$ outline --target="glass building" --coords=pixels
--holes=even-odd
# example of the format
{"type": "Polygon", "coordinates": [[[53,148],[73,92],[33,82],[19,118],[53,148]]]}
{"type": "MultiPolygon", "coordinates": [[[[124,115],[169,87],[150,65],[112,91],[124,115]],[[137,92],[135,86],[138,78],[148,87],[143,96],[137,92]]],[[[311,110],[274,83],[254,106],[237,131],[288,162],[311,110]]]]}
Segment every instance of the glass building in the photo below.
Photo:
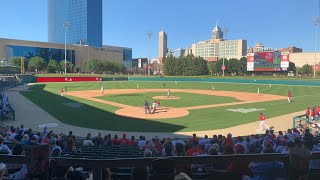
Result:
{"type": "Polygon", "coordinates": [[[128,68],[132,68],[132,49],[130,48],[124,48],[123,51],[123,64],[128,68]]]}
{"type": "MultiPolygon", "coordinates": [[[[59,62],[62,61],[64,61],[64,54],[65,50],[64,49],[50,48],[36,47],[24,46],[12,45],[8,45],[6,49],[7,53],[7,57],[10,59],[12,57],[24,57],[28,59],[37,56],[41,57],[48,62],[51,59],[53,59],[59,62]]],[[[71,63],[75,64],[75,50],[67,50],[67,60],[73,62],[71,63]]]]}
{"type": "Polygon", "coordinates": [[[48,41],[54,43],[58,43],[65,44],[65,28],[64,26],[65,22],[70,22],[67,28],[66,37],[67,44],[89,45],[95,47],[102,47],[102,0],[48,0],[48,41]]]}

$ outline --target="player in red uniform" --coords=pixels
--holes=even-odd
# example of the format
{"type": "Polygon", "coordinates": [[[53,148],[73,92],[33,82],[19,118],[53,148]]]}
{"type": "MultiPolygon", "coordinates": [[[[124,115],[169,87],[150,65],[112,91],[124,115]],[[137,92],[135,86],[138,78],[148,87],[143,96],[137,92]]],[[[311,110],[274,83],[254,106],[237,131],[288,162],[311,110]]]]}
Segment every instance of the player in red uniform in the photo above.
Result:
{"type": "Polygon", "coordinates": [[[291,100],[291,93],[292,92],[288,91],[288,101],[290,104],[291,100]]]}
{"type": "Polygon", "coordinates": [[[260,113],[260,118],[259,116],[260,122],[260,130],[263,131],[263,130],[262,126],[265,125],[269,131],[270,128],[267,126],[266,122],[266,118],[264,114],[262,113],[260,113]]]}

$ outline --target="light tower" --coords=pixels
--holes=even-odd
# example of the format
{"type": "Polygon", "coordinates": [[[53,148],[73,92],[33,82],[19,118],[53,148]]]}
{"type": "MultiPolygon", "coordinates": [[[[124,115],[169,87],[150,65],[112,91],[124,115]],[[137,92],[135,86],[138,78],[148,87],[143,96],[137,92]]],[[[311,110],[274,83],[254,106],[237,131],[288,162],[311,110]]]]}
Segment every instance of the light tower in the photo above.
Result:
{"type": "Polygon", "coordinates": [[[65,57],[64,61],[65,61],[64,65],[65,67],[64,66],[65,72],[65,74],[67,74],[66,71],[67,61],[66,61],[67,51],[66,46],[67,42],[66,38],[67,40],[67,31],[70,26],[70,22],[66,21],[66,23],[65,21],[63,25],[65,32],[65,57]]]}
{"type": "Polygon", "coordinates": [[[316,28],[316,32],[315,45],[315,50],[314,61],[314,65],[313,78],[317,77],[316,76],[316,69],[317,61],[316,63],[317,49],[318,37],[318,33],[320,22],[320,17],[318,16],[317,16],[313,18],[313,22],[316,28]]]}

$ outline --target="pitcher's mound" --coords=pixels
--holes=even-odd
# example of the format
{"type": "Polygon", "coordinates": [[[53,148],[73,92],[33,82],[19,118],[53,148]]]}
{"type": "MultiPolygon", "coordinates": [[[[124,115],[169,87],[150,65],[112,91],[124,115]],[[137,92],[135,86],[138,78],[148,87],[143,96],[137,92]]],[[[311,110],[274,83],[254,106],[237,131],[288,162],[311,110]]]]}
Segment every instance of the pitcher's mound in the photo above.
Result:
{"type": "Polygon", "coordinates": [[[169,100],[173,100],[180,99],[180,97],[174,96],[168,96],[170,97],[166,96],[155,96],[151,98],[156,99],[169,100]]]}
{"type": "Polygon", "coordinates": [[[182,108],[163,107],[161,105],[156,111],[154,114],[145,114],[144,108],[136,107],[129,107],[117,110],[115,113],[118,115],[129,117],[147,119],[161,119],[174,118],[186,116],[190,113],[182,108]]]}

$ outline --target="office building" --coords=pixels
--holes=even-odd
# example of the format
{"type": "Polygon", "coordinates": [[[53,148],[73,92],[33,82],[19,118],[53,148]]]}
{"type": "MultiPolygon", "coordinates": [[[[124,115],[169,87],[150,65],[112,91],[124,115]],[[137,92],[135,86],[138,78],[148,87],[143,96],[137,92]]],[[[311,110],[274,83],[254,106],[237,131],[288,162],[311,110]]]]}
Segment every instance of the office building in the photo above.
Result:
{"type": "Polygon", "coordinates": [[[286,51],[290,53],[298,53],[302,52],[302,49],[300,48],[298,48],[294,46],[289,46],[291,47],[284,48],[280,48],[277,50],[281,52],[286,51]]]}
{"type": "Polygon", "coordinates": [[[159,58],[162,63],[163,61],[164,60],[166,56],[168,51],[167,46],[167,35],[164,31],[160,31],[159,33],[159,37],[158,52],[158,58],[159,58]]]}
{"type": "Polygon", "coordinates": [[[173,56],[177,58],[182,57],[180,56],[184,56],[185,50],[186,49],[179,48],[177,49],[175,49],[173,53],[173,56]]]}
{"type": "Polygon", "coordinates": [[[67,44],[89,45],[95,47],[102,47],[102,0],[48,0],[48,41],[52,43],[65,43],[65,37],[67,44]]]}
{"type": "MultiPolygon", "coordinates": [[[[11,57],[24,57],[28,59],[37,56],[42,57],[47,63],[51,58],[59,62],[64,60],[64,44],[51,43],[20,40],[6,39],[0,38],[0,56],[3,60],[5,59],[8,63],[11,57]]],[[[103,46],[98,48],[87,46],[71,45],[67,45],[67,61],[71,61],[77,67],[84,71],[85,64],[88,60],[93,59],[98,59],[104,61],[116,61],[125,65],[129,68],[132,66],[132,48],[109,46],[103,46]]]]}
{"type": "Polygon", "coordinates": [[[216,25],[216,26],[213,30],[211,35],[211,39],[192,44],[192,52],[195,57],[199,56],[207,60],[208,61],[216,61],[221,58],[225,58],[229,59],[234,58],[240,59],[241,57],[246,56],[247,45],[247,41],[242,39],[236,40],[227,40],[223,39],[223,33],[220,28],[216,25]]]}

